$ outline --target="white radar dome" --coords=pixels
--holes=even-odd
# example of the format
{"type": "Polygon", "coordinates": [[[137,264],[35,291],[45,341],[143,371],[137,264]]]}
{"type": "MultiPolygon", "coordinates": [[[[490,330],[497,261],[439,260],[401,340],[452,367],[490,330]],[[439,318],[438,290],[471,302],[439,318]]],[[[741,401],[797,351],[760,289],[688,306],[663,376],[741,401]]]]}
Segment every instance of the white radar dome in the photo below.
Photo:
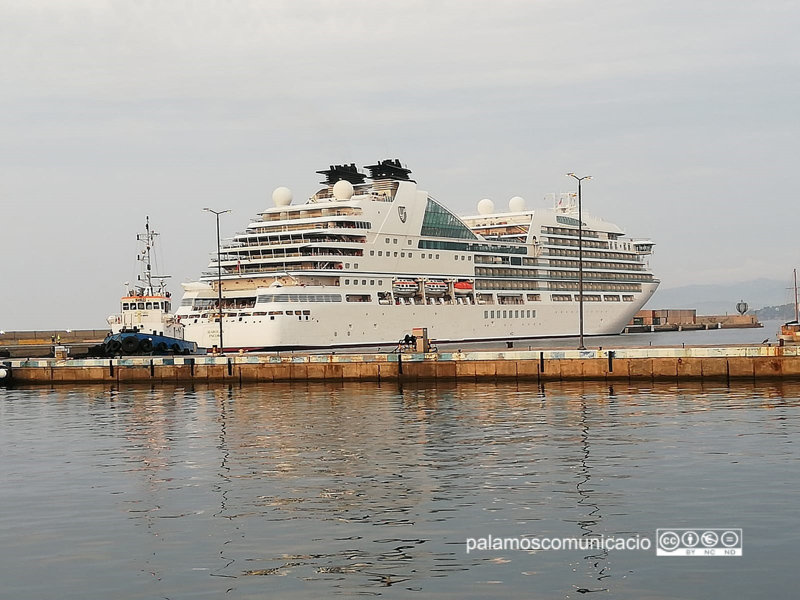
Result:
{"type": "Polygon", "coordinates": [[[354,194],[354,188],[351,182],[344,180],[339,180],[333,187],[333,194],[335,199],[339,201],[345,201],[350,199],[354,194]]]}
{"type": "Polygon", "coordinates": [[[288,188],[282,186],[275,189],[272,195],[273,203],[274,201],[275,206],[281,207],[290,205],[293,199],[292,191],[288,188]]]}
{"type": "Polygon", "coordinates": [[[494,205],[493,201],[487,198],[483,198],[485,199],[480,200],[478,204],[478,210],[480,214],[485,215],[492,214],[494,211],[494,205]]]}
{"type": "Polygon", "coordinates": [[[523,212],[525,209],[525,199],[519,196],[515,196],[510,199],[509,204],[509,212],[523,212]]]}

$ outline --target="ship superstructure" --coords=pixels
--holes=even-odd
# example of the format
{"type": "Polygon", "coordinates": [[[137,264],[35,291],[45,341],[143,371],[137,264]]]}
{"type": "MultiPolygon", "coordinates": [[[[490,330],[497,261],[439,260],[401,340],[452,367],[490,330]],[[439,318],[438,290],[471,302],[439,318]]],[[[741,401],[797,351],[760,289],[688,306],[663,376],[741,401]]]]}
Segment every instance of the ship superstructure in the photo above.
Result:
{"type": "MultiPolygon", "coordinates": [[[[479,215],[460,218],[417,185],[408,169],[396,160],[383,160],[361,172],[355,165],[338,165],[322,171],[324,186],[304,204],[292,204],[292,193],[286,188],[277,188],[272,196],[275,206],[266,210],[224,245],[221,257],[222,307],[218,306],[216,254],[200,281],[184,284],[185,292],[177,313],[185,327],[185,337],[207,348],[218,344],[220,314],[223,321],[225,347],[236,350],[382,345],[395,343],[414,327],[427,327],[429,336],[439,341],[501,340],[578,335],[578,210],[573,194],[555,196],[553,209],[526,210],[523,198],[512,198],[508,212],[496,213],[488,200],[479,202],[479,215]]],[[[583,213],[583,252],[585,331],[587,335],[618,334],[659,286],[646,261],[654,242],[630,239],[618,226],[583,213]]]]}
{"type": "Polygon", "coordinates": [[[137,253],[137,261],[140,267],[136,282],[132,285],[125,283],[125,294],[120,301],[120,312],[109,316],[107,320],[111,328],[111,333],[100,347],[105,355],[112,356],[120,354],[188,354],[198,351],[197,344],[184,340],[184,327],[177,316],[171,312],[171,294],[166,289],[165,280],[169,277],[155,274],[153,268],[153,257],[155,240],[158,235],[151,227],[147,216],[145,227],[145,232],[137,235],[137,241],[140,247],[137,253]]]}

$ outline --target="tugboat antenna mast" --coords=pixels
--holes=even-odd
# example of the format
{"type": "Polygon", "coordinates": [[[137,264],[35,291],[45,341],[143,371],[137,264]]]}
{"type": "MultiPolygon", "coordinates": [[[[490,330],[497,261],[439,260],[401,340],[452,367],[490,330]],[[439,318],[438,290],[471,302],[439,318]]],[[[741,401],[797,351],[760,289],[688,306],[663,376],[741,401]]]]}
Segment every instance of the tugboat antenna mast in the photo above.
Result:
{"type": "Polygon", "coordinates": [[[145,234],[137,234],[137,240],[144,244],[144,249],[137,258],[145,263],[143,276],[139,275],[137,279],[142,282],[145,295],[151,295],[162,292],[164,284],[163,280],[169,276],[154,275],[152,271],[152,254],[154,247],[155,237],[160,234],[151,230],[149,223],[149,216],[146,216],[145,234]],[[153,278],[160,280],[160,286],[159,290],[155,290],[153,286],[153,278]]]}
{"type": "Polygon", "coordinates": [[[145,235],[146,259],[146,271],[145,275],[148,291],[148,292],[152,294],[151,260],[151,256],[152,238],[154,234],[151,233],[149,223],[149,216],[146,216],[146,225],[145,227],[146,231],[145,235]]]}

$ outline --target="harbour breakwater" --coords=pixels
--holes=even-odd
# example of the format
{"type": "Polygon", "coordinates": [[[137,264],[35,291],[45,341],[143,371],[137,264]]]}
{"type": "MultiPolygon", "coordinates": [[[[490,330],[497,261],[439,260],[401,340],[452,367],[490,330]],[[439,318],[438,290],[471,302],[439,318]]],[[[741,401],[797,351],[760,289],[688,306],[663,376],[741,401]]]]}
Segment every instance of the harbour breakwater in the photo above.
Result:
{"type": "Polygon", "coordinates": [[[5,381],[20,384],[94,383],[136,382],[145,383],[207,382],[240,383],[248,382],[319,381],[332,382],[353,380],[370,381],[460,380],[469,381],[520,380],[538,381],[557,380],[648,380],[749,379],[800,378],[800,347],[738,346],[732,347],[639,348],[489,352],[354,354],[262,354],[258,355],[137,357],[109,359],[13,359],[0,362],[10,372],[5,381]]]}

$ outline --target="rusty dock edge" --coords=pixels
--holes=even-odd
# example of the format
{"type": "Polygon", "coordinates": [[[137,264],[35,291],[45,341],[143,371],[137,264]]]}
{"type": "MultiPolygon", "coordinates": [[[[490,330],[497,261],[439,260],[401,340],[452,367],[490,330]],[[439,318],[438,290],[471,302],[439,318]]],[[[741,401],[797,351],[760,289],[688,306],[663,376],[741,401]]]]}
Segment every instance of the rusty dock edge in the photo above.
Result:
{"type": "Polygon", "coordinates": [[[518,380],[648,380],[751,379],[800,378],[800,347],[744,346],[743,347],[631,348],[608,350],[565,350],[444,353],[434,354],[396,354],[252,355],[177,357],[143,357],[111,359],[64,360],[50,359],[10,360],[1,361],[11,370],[11,380],[17,384],[156,382],[224,382],[229,383],[295,381],[371,381],[460,380],[467,381],[518,380]]]}

